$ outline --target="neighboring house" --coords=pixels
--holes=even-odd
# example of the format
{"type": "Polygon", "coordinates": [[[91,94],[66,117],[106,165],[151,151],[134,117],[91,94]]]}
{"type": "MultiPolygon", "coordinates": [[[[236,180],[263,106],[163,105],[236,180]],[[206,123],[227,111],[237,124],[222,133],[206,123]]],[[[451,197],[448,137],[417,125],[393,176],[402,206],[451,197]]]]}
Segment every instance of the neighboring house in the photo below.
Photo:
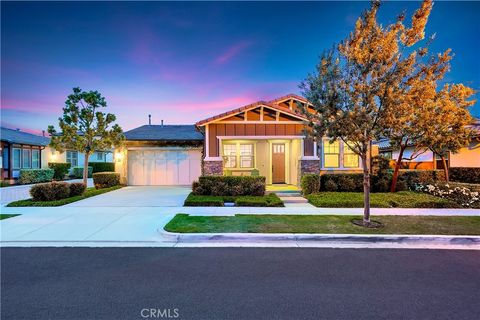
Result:
{"type": "MultiPolygon", "coordinates": [[[[20,169],[25,169],[48,168],[48,162],[66,162],[70,163],[72,167],[77,166],[83,166],[84,154],[76,151],[67,150],[65,153],[58,153],[48,146],[50,140],[48,137],[40,136],[16,130],[1,127],[1,161],[0,159],[2,175],[0,179],[16,179],[19,177],[20,169]]],[[[97,151],[90,156],[89,162],[113,162],[113,151],[97,151]]]]}
{"type": "Polygon", "coordinates": [[[46,166],[46,153],[45,149],[49,142],[49,138],[28,133],[16,130],[1,127],[1,160],[0,162],[2,167],[1,170],[2,174],[1,179],[7,180],[10,179],[18,178],[19,176],[20,169],[42,168],[42,167],[46,166]]]}
{"type": "Polygon", "coordinates": [[[201,175],[201,162],[204,136],[192,125],[145,125],[135,129],[125,132],[126,142],[122,151],[117,151],[115,170],[121,174],[122,182],[132,185],[189,185],[201,175]]]}
{"type": "Polygon", "coordinates": [[[304,116],[298,110],[298,103],[305,104],[306,100],[299,96],[291,94],[271,101],[261,101],[208,118],[193,125],[147,125],[125,132],[127,142],[126,147],[116,155],[117,162],[116,171],[121,173],[124,182],[130,185],[181,184],[186,185],[198,178],[202,171],[206,175],[247,175],[258,174],[266,177],[268,184],[299,184],[301,175],[308,173],[333,172],[361,172],[361,160],[353,152],[340,141],[332,143],[326,138],[318,143],[306,136],[307,122],[304,116]]]}
{"type": "MultiPolygon", "coordinates": [[[[480,121],[476,120],[471,126],[477,133],[468,146],[460,149],[458,153],[449,153],[446,160],[448,167],[480,167],[480,121]]],[[[405,149],[403,157],[407,159],[411,158],[411,160],[402,160],[402,168],[409,169],[421,169],[426,170],[439,169],[443,169],[443,164],[440,157],[427,149],[415,150],[414,146],[410,146],[405,149]]],[[[396,159],[398,158],[399,151],[392,148],[388,139],[384,139],[377,142],[380,154],[391,160],[391,166],[393,167],[396,159]]]]}

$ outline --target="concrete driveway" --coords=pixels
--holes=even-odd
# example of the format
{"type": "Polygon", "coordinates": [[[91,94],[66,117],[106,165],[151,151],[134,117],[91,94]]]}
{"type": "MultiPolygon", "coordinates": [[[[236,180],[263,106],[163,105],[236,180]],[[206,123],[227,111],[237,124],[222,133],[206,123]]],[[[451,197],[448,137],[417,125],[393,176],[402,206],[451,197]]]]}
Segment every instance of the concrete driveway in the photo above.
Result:
{"type": "Polygon", "coordinates": [[[179,207],[183,206],[184,200],[191,191],[191,188],[186,186],[129,186],[121,189],[72,203],[65,207],[179,207]]]}

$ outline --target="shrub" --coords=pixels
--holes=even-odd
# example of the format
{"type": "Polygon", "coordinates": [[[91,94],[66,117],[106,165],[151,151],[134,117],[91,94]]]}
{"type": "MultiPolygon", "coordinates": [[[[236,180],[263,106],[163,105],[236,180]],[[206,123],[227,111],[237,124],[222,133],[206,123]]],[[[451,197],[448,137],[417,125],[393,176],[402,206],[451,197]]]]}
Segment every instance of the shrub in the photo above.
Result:
{"type": "Polygon", "coordinates": [[[80,182],[73,182],[75,183],[70,183],[69,188],[70,186],[70,197],[77,196],[83,194],[86,188],[85,184],[80,182]]]}
{"type": "MultiPolygon", "coordinates": [[[[342,192],[351,191],[356,191],[360,192],[363,191],[363,174],[353,173],[340,173],[338,174],[325,174],[321,175],[321,190],[326,190],[325,186],[327,181],[332,180],[337,187],[337,189],[332,191],[338,191],[342,192]]],[[[330,183],[330,188],[334,185],[330,183]]]]}
{"type": "Polygon", "coordinates": [[[63,180],[68,173],[69,169],[70,169],[71,165],[70,163],[48,163],[48,167],[54,170],[54,173],[53,178],[56,180],[63,180]]]}
{"type": "Polygon", "coordinates": [[[26,184],[39,183],[52,181],[54,174],[54,170],[52,169],[21,169],[20,172],[19,180],[19,184],[26,184]]]}
{"type": "Polygon", "coordinates": [[[397,181],[396,190],[398,192],[402,191],[406,191],[410,189],[409,188],[406,181],[402,180],[398,180],[400,181],[397,181]]]}
{"type": "Polygon", "coordinates": [[[480,168],[466,167],[459,167],[455,168],[450,168],[449,171],[450,180],[459,182],[470,183],[475,183],[480,184],[480,168]]]}
{"type": "Polygon", "coordinates": [[[93,181],[96,189],[113,187],[120,184],[120,175],[119,173],[109,172],[98,172],[93,174],[93,181]]]}
{"type": "Polygon", "coordinates": [[[93,168],[92,171],[93,173],[102,172],[115,172],[115,163],[111,162],[90,162],[89,161],[88,166],[93,168]]]}
{"type": "Polygon", "coordinates": [[[390,180],[386,178],[378,178],[375,176],[376,177],[372,177],[372,192],[388,192],[390,189],[391,184],[391,180],[390,180]]]}
{"type": "Polygon", "coordinates": [[[30,193],[34,201],[50,201],[63,199],[69,197],[70,193],[70,188],[69,183],[65,182],[51,182],[49,183],[44,183],[35,185],[30,188],[30,193]]]}
{"type": "Polygon", "coordinates": [[[198,182],[192,183],[192,190],[194,195],[226,196],[243,196],[245,195],[260,196],[264,195],[266,186],[265,177],[259,176],[200,176],[198,182]]]}
{"type": "Polygon", "coordinates": [[[222,197],[216,196],[211,196],[195,195],[191,192],[187,197],[184,202],[184,206],[224,206],[224,200],[222,197]]]}
{"type": "MultiPolygon", "coordinates": [[[[80,167],[76,166],[78,167],[73,167],[70,176],[74,178],[80,179],[83,178],[83,167],[80,167]]],[[[89,166],[88,169],[88,178],[91,178],[93,173],[93,168],[89,166]]]]}
{"type": "MultiPolygon", "coordinates": [[[[406,184],[408,189],[414,190],[418,184],[426,185],[429,184],[441,183],[445,182],[445,176],[443,170],[400,170],[399,175],[399,181],[404,181],[406,184]]],[[[398,183],[397,188],[398,190],[398,183]]]]}
{"type": "Polygon", "coordinates": [[[250,206],[255,207],[285,207],[283,202],[275,193],[271,193],[263,197],[255,196],[243,196],[235,198],[235,206],[246,207],[250,206]]]}
{"type": "Polygon", "coordinates": [[[318,192],[320,191],[320,175],[316,174],[306,174],[302,176],[301,181],[302,195],[306,195],[318,192]]]}
{"type": "Polygon", "coordinates": [[[330,179],[326,181],[325,182],[323,186],[323,190],[331,192],[339,190],[337,184],[333,181],[335,180],[330,179]]]}
{"type": "Polygon", "coordinates": [[[472,208],[480,208],[480,196],[479,192],[473,191],[467,188],[463,187],[451,187],[447,184],[443,185],[423,185],[419,184],[421,185],[417,185],[417,191],[422,191],[429,194],[453,201],[457,203],[463,207],[472,208]]]}

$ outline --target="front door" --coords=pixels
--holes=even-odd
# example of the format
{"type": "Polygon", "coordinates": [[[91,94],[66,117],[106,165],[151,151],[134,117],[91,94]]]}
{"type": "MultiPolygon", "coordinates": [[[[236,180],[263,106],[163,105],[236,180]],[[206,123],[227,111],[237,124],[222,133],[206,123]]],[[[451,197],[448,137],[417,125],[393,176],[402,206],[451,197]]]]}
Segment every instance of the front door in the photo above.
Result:
{"type": "Polygon", "coordinates": [[[272,144],[272,183],[285,183],[285,144],[272,144]]]}

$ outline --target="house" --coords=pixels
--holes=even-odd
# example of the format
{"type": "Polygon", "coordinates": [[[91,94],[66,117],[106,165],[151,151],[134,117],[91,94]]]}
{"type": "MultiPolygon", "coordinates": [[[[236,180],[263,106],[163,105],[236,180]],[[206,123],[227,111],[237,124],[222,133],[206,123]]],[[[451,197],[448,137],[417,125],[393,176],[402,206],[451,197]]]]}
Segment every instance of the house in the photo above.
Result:
{"type": "MultiPolygon", "coordinates": [[[[449,153],[446,158],[447,167],[480,167],[480,120],[475,120],[471,127],[476,133],[468,146],[462,148],[456,153],[449,153]]],[[[402,161],[402,168],[407,169],[415,169],[424,170],[443,169],[442,159],[427,148],[421,148],[417,150],[412,146],[407,146],[404,152],[403,158],[408,159],[402,161]]],[[[377,142],[380,154],[391,160],[391,166],[393,167],[400,151],[392,148],[388,139],[383,139],[377,142]]]]}
{"type": "MultiPolygon", "coordinates": [[[[63,153],[57,152],[48,146],[50,142],[50,138],[12,129],[1,127],[1,151],[0,149],[1,159],[0,161],[3,180],[16,179],[19,177],[20,169],[27,169],[48,168],[48,162],[66,162],[70,163],[72,167],[77,166],[83,166],[84,154],[76,151],[68,150],[63,153]]],[[[89,162],[113,162],[113,151],[97,151],[90,156],[89,162]]]]}
{"type": "Polygon", "coordinates": [[[289,184],[298,185],[302,175],[306,173],[335,172],[361,172],[361,160],[342,141],[331,142],[326,138],[316,142],[306,136],[307,120],[298,110],[298,104],[309,104],[304,98],[291,94],[271,101],[260,101],[199,121],[194,125],[173,126],[169,125],[145,125],[125,133],[127,142],[125,148],[116,154],[116,171],[121,173],[123,182],[131,185],[188,184],[197,179],[200,174],[209,175],[265,175],[268,184],[289,184]]]}

